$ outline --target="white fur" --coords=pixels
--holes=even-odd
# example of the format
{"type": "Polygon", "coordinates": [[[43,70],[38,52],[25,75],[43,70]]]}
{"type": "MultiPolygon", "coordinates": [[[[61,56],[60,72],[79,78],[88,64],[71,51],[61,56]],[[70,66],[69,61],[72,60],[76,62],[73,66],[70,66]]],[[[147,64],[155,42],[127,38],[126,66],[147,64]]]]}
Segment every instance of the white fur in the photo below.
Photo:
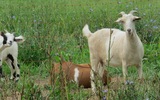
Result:
{"type": "Polygon", "coordinates": [[[0,52],[6,48],[7,47],[11,46],[11,44],[14,40],[14,35],[9,33],[5,33],[5,35],[2,31],[0,34],[0,52]],[[5,39],[4,37],[8,38],[7,39],[5,44],[3,43],[5,39]]]}
{"type": "Polygon", "coordinates": [[[79,73],[79,72],[78,68],[75,68],[74,71],[74,80],[77,84],[78,83],[79,73]]]}
{"type": "MultiPolygon", "coordinates": [[[[138,36],[136,33],[134,22],[134,20],[139,19],[139,17],[131,15],[134,13],[125,14],[123,11],[121,14],[125,15],[121,18],[116,21],[118,22],[122,22],[122,23],[124,27],[125,31],[122,31],[118,29],[113,29],[105,28],[97,31],[93,33],[91,33],[88,27],[88,25],[85,25],[82,31],[85,37],[86,36],[88,40],[88,42],[90,53],[90,58],[92,70],[91,73],[91,80],[94,80],[94,72],[97,72],[102,77],[103,70],[99,72],[99,68],[103,68],[109,63],[107,63],[109,59],[110,59],[109,64],[111,66],[122,66],[123,75],[124,77],[124,81],[126,81],[127,71],[127,67],[133,65],[135,65],[138,69],[139,78],[142,78],[142,60],[144,53],[143,45],[138,36]],[[109,47],[110,35],[111,31],[113,32],[111,35],[111,46],[109,47]],[[109,49],[110,47],[110,53],[110,57],[108,57],[109,55],[109,49]]],[[[94,81],[91,81],[92,89],[94,93],[96,91],[94,81]]]]}
{"type": "Polygon", "coordinates": [[[20,75],[20,69],[19,69],[17,60],[18,54],[18,46],[17,42],[23,42],[24,40],[23,36],[13,37],[11,37],[12,35],[15,36],[7,31],[8,32],[4,35],[8,35],[7,36],[7,41],[11,42],[10,43],[9,42],[10,46],[4,48],[0,53],[0,66],[2,69],[2,65],[3,61],[7,61],[6,62],[9,66],[11,71],[11,75],[10,79],[14,79],[14,77],[16,81],[19,80],[19,76],[18,78],[17,75],[20,75]],[[13,63],[11,59],[9,59],[8,55],[11,55],[13,58],[13,63]],[[13,73],[16,73],[16,77],[13,76],[13,73]],[[14,65],[15,68],[13,69],[12,65],[14,65]],[[10,38],[8,38],[9,37],[10,35],[10,38]]]}

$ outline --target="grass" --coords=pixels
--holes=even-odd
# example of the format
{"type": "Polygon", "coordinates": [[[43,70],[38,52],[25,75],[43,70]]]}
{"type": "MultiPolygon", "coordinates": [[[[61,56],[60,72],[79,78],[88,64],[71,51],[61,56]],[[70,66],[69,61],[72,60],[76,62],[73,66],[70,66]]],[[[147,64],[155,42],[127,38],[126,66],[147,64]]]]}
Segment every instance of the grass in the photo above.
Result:
{"type": "MultiPolygon", "coordinates": [[[[61,1],[53,0],[44,0],[46,1],[38,0],[0,0],[0,31],[6,29],[11,32],[15,32],[17,36],[21,34],[21,35],[25,36],[26,40],[23,44],[19,44],[19,61],[21,65],[21,77],[20,81],[16,84],[8,79],[10,72],[9,68],[4,64],[3,68],[6,75],[6,81],[0,83],[0,99],[3,99],[9,95],[14,94],[17,90],[22,96],[21,100],[28,100],[43,99],[47,98],[51,100],[66,100],[64,99],[72,100],[77,99],[84,100],[91,97],[91,93],[81,88],[78,88],[75,84],[71,83],[66,83],[67,87],[62,87],[63,83],[61,78],[57,79],[59,80],[54,87],[48,85],[44,87],[40,87],[36,85],[34,80],[40,79],[44,79],[49,76],[49,70],[52,68],[51,63],[60,61],[59,55],[62,55],[66,61],[72,61],[75,63],[89,63],[89,54],[87,41],[82,35],[82,30],[83,26],[87,23],[90,27],[92,32],[105,27],[122,29],[122,26],[114,22],[119,16],[118,14],[122,11],[128,12],[133,9],[138,11],[138,16],[142,17],[142,20],[136,23],[137,32],[141,39],[144,45],[145,53],[143,64],[143,68],[145,81],[142,85],[135,81],[133,85],[129,85],[125,89],[121,83],[119,90],[111,90],[106,93],[107,99],[118,100],[140,100],[149,98],[149,100],[155,100],[160,99],[159,95],[160,93],[160,84],[159,86],[160,78],[160,25],[160,16],[159,18],[160,12],[159,5],[160,7],[160,1],[156,0],[148,1],[150,0],[143,0],[139,1],[131,0],[130,1],[122,0],[114,1],[116,0],[98,0],[100,1],[92,0],[89,1],[85,0],[59,0],[61,1]],[[49,96],[42,96],[43,89],[49,91],[49,96]]],[[[121,67],[117,68],[111,67],[107,68],[111,76],[122,76],[121,67]]],[[[129,75],[131,78],[131,80],[136,80],[137,76],[137,70],[133,67],[129,67],[129,75]]]]}

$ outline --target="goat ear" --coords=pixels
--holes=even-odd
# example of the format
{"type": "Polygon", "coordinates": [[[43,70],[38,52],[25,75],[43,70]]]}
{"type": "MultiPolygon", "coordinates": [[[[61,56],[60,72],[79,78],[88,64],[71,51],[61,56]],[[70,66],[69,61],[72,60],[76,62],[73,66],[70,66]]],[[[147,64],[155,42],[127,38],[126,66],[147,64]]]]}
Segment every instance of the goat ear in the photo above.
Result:
{"type": "Polygon", "coordinates": [[[119,23],[120,21],[120,19],[117,19],[115,22],[119,23]]]}
{"type": "Polygon", "coordinates": [[[3,30],[7,33],[10,33],[6,30],[3,30]]]}
{"type": "Polygon", "coordinates": [[[125,15],[125,12],[123,11],[118,14],[122,16],[125,15]]]}
{"type": "Polygon", "coordinates": [[[14,40],[14,41],[19,42],[21,43],[25,41],[24,37],[22,36],[17,36],[19,37],[15,37],[14,40]]]}
{"type": "Polygon", "coordinates": [[[128,13],[134,15],[132,14],[136,13],[138,12],[136,10],[133,10],[128,13]]]}
{"type": "Polygon", "coordinates": [[[121,23],[122,23],[122,22],[121,18],[119,18],[114,22],[121,23]]]}
{"type": "Polygon", "coordinates": [[[133,20],[136,21],[137,20],[141,20],[141,18],[136,16],[135,16],[133,20]]]}

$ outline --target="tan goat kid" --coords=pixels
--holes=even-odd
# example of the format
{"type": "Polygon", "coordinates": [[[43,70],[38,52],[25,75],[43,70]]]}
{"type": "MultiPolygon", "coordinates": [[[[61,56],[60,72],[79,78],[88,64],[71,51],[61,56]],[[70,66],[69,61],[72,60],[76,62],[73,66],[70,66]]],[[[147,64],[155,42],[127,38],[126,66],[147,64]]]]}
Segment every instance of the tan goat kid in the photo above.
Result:
{"type": "Polygon", "coordinates": [[[141,19],[138,17],[133,15],[133,13],[136,11],[132,11],[128,14],[123,13],[125,12],[121,12],[122,17],[117,20],[116,22],[120,22],[123,24],[125,32],[118,29],[114,29],[104,28],[97,31],[93,33],[90,31],[88,25],[85,25],[82,31],[83,31],[84,36],[86,36],[88,40],[88,43],[90,52],[90,56],[91,66],[93,70],[91,70],[91,84],[93,92],[97,91],[96,90],[95,84],[94,81],[94,72],[97,72],[102,77],[104,71],[104,67],[108,64],[108,60],[110,60],[109,63],[110,66],[122,66],[122,68],[124,80],[126,83],[127,70],[128,66],[132,66],[133,65],[137,67],[140,80],[142,77],[142,60],[144,53],[143,45],[136,32],[135,25],[135,21],[141,19]],[[111,38],[111,42],[108,41],[110,41],[110,34],[112,30],[111,38]],[[110,58],[109,55],[109,49],[110,48],[110,58]],[[109,47],[109,43],[110,43],[110,47],[109,47]]]}

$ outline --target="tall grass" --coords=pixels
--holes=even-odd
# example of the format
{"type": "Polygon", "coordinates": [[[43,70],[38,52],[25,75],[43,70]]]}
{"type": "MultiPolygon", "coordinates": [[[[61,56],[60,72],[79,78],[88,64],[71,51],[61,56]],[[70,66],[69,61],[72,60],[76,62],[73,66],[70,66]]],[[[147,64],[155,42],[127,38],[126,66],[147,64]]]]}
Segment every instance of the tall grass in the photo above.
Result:
{"type": "MultiPolygon", "coordinates": [[[[47,98],[51,100],[53,99],[58,100],[66,99],[61,92],[60,86],[61,86],[60,82],[64,80],[59,80],[54,88],[49,86],[47,87],[40,87],[34,84],[34,80],[40,78],[45,78],[49,75],[49,71],[51,67],[51,63],[54,61],[59,61],[59,55],[62,55],[66,61],[72,61],[75,63],[89,63],[89,54],[87,41],[82,35],[81,31],[83,27],[86,23],[90,26],[92,32],[104,27],[113,28],[117,28],[122,29],[122,26],[114,22],[119,17],[118,13],[122,11],[128,12],[133,9],[138,10],[138,16],[142,17],[142,20],[136,23],[137,32],[141,39],[144,44],[145,54],[143,64],[145,82],[142,85],[136,82],[132,85],[128,85],[125,89],[122,85],[119,89],[115,90],[111,90],[106,93],[110,99],[117,100],[139,100],[148,98],[152,100],[159,99],[160,90],[159,86],[160,78],[160,26],[159,21],[160,23],[160,11],[159,7],[160,5],[160,1],[156,0],[142,0],[138,1],[132,0],[127,1],[125,0],[98,0],[100,1],[92,0],[58,0],[13,0],[0,0],[0,29],[2,32],[5,28],[10,32],[14,32],[18,35],[25,35],[26,40],[23,44],[19,44],[19,61],[21,65],[21,79],[16,85],[11,81],[0,82],[0,94],[2,98],[15,92],[11,90],[18,91],[22,94],[22,100],[33,99],[42,99],[47,98]],[[48,90],[50,95],[46,96],[42,96],[42,90],[48,90]]],[[[91,94],[78,87],[74,84],[67,83],[66,87],[68,91],[67,98],[70,100],[78,98],[80,100],[84,100],[92,95],[91,94]]],[[[110,76],[121,76],[122,73],[121,68],[115,68],[110,67],[106,69],[108,69],[110,76]]],[[[135,68],[129,68],[129,75],[134,81],[137,76],[135,68]]],[[[6,74],[6,79],[8,79],[10,72],[8,67],[4,65],[4,70],[6,74]]]]}

